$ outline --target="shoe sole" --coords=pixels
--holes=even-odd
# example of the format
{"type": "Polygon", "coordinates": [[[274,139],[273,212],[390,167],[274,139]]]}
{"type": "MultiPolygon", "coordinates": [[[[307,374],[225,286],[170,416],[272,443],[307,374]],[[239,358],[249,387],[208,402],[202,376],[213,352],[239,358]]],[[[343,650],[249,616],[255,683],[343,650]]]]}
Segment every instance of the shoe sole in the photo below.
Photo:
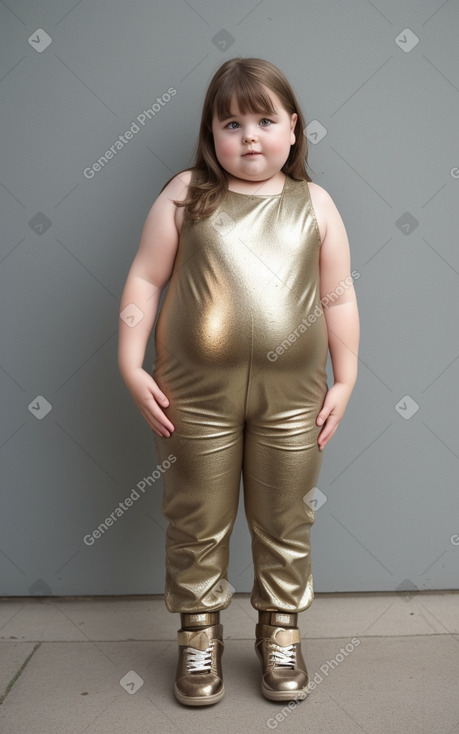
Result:
{"type": "Polygon", "coordinates": [[[225,693],[224,685],[219,692],[210,696],[202,697],[189,697],[180,692],[176,685],[174,685],[174,693],[177,700],[181,703],[185,705],[192,706],[204,706],[214,704],[220,701],[223,697],[225,693]]]}
{"type": "Polygon", "coordinates": [[[293,701],[298,699],[303,700],[309,695],[309,691],[306,689],[301,689],[293,692],[287,691],[273,691],[265,687],[262,682],[261,691],[264,697],[270,700],[275,701],[293,701]]]}

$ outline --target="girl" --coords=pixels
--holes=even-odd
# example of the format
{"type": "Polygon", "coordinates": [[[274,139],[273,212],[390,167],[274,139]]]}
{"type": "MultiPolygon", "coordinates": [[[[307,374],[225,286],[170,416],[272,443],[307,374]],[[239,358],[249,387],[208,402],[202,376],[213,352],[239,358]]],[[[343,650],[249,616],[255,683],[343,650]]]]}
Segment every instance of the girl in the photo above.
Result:
{"type": "Polygon", "coordinates": [[[329,195],[307,173],[307,145],[304,119],[292,89],[282,72],[266,60],[239,57],[225,62],[214,75],[205,98],[195,164],[167,181],[147,217],[122,296],[119,344],[119,369],[137,406],[154,433],[158,457],[168,468],[164,472],[163,512],[167,520],[165,602],[168,610],[182,615],[178,635],[179,655],[174,692],[179,702],[188,705],[216,704],[224,695],[221,661],[224,644],[219,612],[230,605],[232,588],[227,580],[229,540],[237,511],[242,470],[245,509],[252,540],[254,576],[251,604],[258,612],[255,647],[262,666],[261,693],[272,701],[305,697],[309,678],[301,650],[297,617],[313,600],[309,531],[315,514],[304,499],[317,482],[323,451],[342,419],[356,379],[359,330],[356,300],[351,276],[349,246],[343,222],[329,195]],[[145,351],[165,285],[169,284],[155,330],[156,357],[152,375],[142,368],[145,351]],[[328,389],[325,370],[329,348],[335,384],[328,389]]]}

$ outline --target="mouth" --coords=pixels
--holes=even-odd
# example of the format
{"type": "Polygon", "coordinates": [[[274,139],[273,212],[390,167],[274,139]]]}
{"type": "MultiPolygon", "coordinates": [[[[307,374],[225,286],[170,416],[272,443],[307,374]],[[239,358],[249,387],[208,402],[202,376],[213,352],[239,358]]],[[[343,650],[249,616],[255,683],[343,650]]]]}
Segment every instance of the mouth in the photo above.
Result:
{"type": "Polygon", "coordinates": [[[249,151],[245,154],[243,154],[243,157],[254,156],[256,156],[262,154],[256,151],[249,151]]]}

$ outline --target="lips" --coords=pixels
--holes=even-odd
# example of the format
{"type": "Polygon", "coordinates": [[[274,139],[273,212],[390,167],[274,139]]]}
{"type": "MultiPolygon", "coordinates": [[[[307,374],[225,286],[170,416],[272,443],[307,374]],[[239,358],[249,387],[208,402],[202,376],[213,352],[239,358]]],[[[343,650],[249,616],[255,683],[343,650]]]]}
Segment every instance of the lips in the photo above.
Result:
{"type": "Polygon", "coordinates": [[[243,154],[243,157],[252,156],[261,155],[259,154],[262,154],[257,151],[250,151],[245,154],[243,154]]]}

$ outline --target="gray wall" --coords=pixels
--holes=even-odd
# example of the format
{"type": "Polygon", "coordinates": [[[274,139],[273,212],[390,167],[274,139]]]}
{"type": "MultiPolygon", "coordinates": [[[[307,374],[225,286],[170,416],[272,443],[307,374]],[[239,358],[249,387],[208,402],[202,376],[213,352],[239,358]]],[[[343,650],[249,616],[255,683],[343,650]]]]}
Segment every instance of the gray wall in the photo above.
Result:
{"type": "MultiPolygon", "coordinates": [[[[165,522],[161,514],[161,479],[156,479],[91,546],[83,541],[157,467],[153,437],[125,387],[117,368],[117,327],[120,296],[148,211],[166,179],[191,162],[205,88],[221,62],[238,55],[266,57],[283,69],[298,94],[309,124],[310,158],[315,180],[330,192],[342,214],[350,238],[362,329],[359,379],[343,424],[325,451],[312,537],[315,589],[319,592],[458,588],[459,527],[457,386],[459,377],[457,326],[459,251],[457,246],[459,69],[458,48],[459,4],[450,0],[280,2],[276,0],[217,2],[198,0],[82,2],[9,0],[0,4],[1,110],[0,208],[2,213],[1,268],[1,527],[0,550],[1,592],[10,595],[163,593],[165,522]],[[90,178],[87,170],[131,127],[133,136],[90,178]],[[141,116],[159,97],[154,116],[141,116]]],[[[233,537],[229,580],[238,591],[249,591],[252,581],[250,543],[241,506],[233,537]]],[[[149,369],[154,356],[151,340],[144,365],[149,369]]]]}

